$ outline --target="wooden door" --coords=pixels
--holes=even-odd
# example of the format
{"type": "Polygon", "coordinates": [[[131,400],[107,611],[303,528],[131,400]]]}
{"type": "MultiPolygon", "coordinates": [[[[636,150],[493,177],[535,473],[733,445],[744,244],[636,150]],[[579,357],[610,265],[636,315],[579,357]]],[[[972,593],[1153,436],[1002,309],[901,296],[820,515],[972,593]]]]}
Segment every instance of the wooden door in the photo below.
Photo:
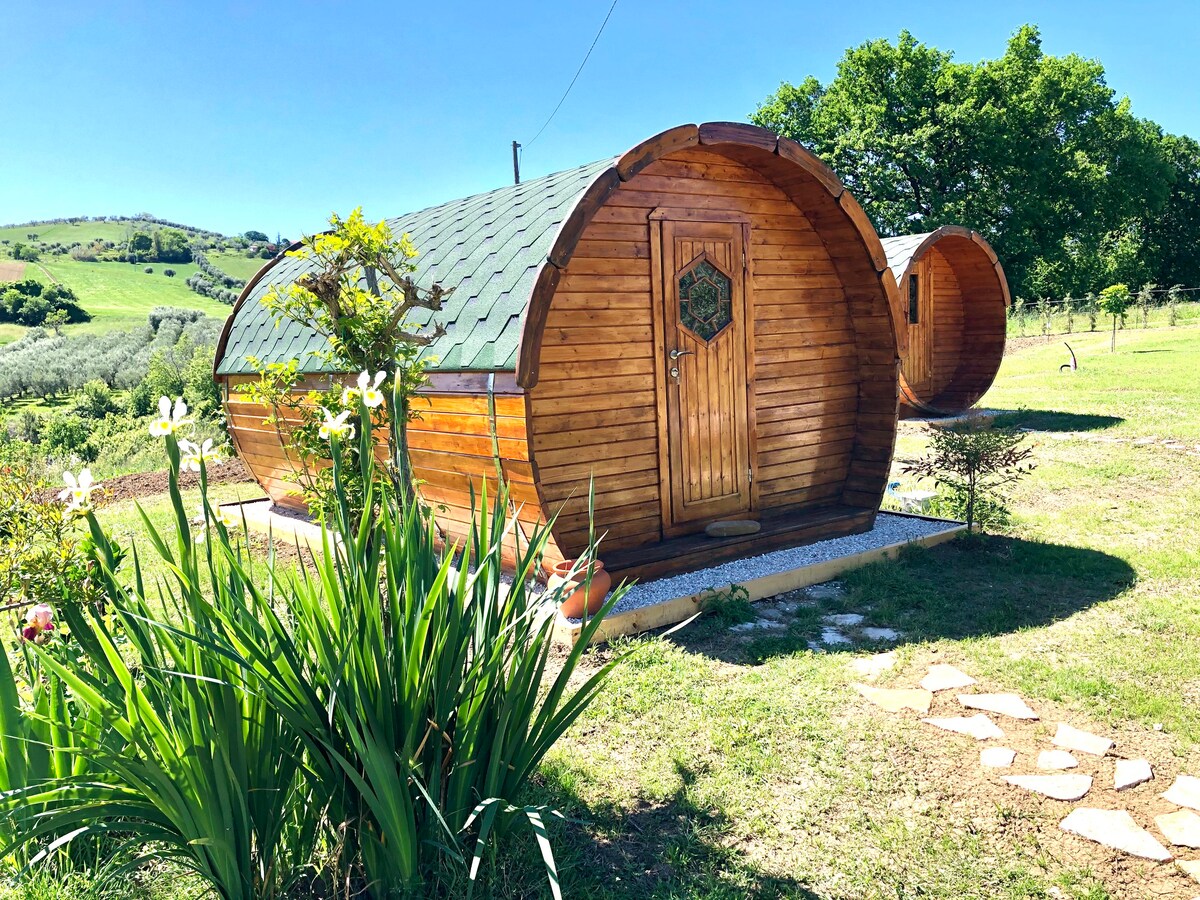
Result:
{"type": "Polygon", "coordinates": [[[712,520],[747,515],[751,509],[751,471],[747,400],[747,335],[745,290],[744,223],[664,219],[661,225],[661,257],[663,337],[670,505],[664,524],[665,534],[674,535],[700,530],[712,520]]]}
{"type": "Polygon", "coordinates": [[[905,367],[905,378],[911,388],[918,391],[928,389],[931,382],[934,344],[933,295],[933,270],[929,254],[913,268],[908,278],[908,334],[909,346],[908,361],[905,367]]]}

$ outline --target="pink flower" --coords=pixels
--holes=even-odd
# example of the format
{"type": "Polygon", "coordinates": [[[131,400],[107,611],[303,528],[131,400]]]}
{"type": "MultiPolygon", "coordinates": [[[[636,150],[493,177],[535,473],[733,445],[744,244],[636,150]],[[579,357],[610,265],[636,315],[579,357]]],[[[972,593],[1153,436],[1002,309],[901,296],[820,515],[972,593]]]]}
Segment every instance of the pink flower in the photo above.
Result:
{"type": "Polygon", "coordinates": [[[26,615],[26,624],[35,627],[40,631],[45,630],[53,630],[53,622],[54,612],[51,606],[44,603],[40,603],[30,608],[26,615]]]}
{"type": "Polygon", "coordinates": [[[44,603],[40,603],[30,608],[26,615],[26,625],[22,630],[22,636],[24,640],[44,644],[50,637],[49,633],[55,630],[53,619],[54,613],[52,607],[44,603]]]}

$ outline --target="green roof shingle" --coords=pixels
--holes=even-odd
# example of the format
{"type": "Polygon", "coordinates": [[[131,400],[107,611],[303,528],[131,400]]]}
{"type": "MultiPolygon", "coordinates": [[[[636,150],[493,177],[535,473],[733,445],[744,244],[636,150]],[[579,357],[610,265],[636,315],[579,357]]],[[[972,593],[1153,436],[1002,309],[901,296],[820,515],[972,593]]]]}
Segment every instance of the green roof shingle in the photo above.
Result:
{"type": "MultiPolygon", "coordinates": [[[[425,327],[435,314],[447,332],[423,351],[433,371],[514,371],[524,309],[528,304],[538,270],[547,257],[558,230],[593,180],[615,162],[611,158],[504,188],[458,200],[388,220],[394,235],[407,233],[418,251],[414,280],[427,286],[435,282],[454,290],[439,313],[415,309],[409,321],[425,327]]],[[[277,261],[249,289],[227,322],[224,351],[216,366],[216,375],[255,374],[246,357],[255,356],[264,364],[298,359],[303,372],[321,371],[326,367],[313,353],[324,349],[325,341],[309,328],[288,320],[276,324],[261,300],[273,286],[291,283],[311,269],[310,262],[289,257],[277,261]]]]}

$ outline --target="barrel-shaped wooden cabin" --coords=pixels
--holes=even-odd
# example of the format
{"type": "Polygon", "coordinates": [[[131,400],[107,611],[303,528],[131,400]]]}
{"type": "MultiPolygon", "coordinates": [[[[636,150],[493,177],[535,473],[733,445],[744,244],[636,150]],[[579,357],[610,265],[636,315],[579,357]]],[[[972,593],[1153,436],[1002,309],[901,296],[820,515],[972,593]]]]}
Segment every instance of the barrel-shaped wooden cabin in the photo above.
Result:
{"type": "MultiPolygon", "coordinates": [[[[408,233],[419,251],[417,281],[455,289],[438,318],[448,332],[428,348],[430,383],[410,433],[412,463],[422,491],[449,538],[459,537],[468,518],[471,488],[508,480],[521,528],[555,517],[549,554],[577,557],[587,544],[589,482],[594,478],[595,522],[603,559],[614,573],[647,577],[871,528],[884,489],[895,434],[897,354],[893,283],[881,244],[861,209],[829,169],[796,143],[746,124],[712,123],[671,128],[619,156],[389,220],[394,233],[408,233]],[[713,538],[703,534],[710,522],[756,518],[762,529],[753,536],[713,538]]],[[[294,462],[264,414],[235,391],[254,375],[248,357],[267,363],[299,359],[311,384],[330,377],[308,353],[321,345],[316,335],[290,322],[275,325],[261,301],[269,287],[299,278],[307,264],[282,256],[264,268],[243,290],[218,345],[215,374],[222,387],[235,449],[275,502],[289,508],[299,503],[282,476],[294,462]]]]}
{"type": "Polygon", "coordinates": [[[977,232],[951,224],[928,233],[883,239],[882,243],[901,299],[904,335],[901,339],[900,399],[905,413],[941,416],[961,414],[977,402],[990,387],[1001,364],[1005,344],[1007,307],[1012,304],[1004,271],[992,248],[977,232]]]}

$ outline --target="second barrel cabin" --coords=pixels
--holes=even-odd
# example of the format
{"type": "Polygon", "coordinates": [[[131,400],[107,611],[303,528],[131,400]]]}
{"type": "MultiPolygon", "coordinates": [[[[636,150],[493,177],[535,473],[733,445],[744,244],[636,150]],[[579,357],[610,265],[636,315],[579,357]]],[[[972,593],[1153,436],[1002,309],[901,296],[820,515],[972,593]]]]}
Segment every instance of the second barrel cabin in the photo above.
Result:
{"type": "MultiPolygon", "coordinates": [[[[616,157],[389,220],[394,233],[408,233],[420,253],[415,280],[455,289],[438,318],[447,332],[429,348],[430,380],[410,433],[412,463],[423,494],[449,539],[462,536],[473,488],[509,481],[520,528],[554,519],[548,553],[555,558],[575,558],[588,545],[588,484],[594,484],[596,532],[604,536],[600,555],[616,574],[651,576],[871,528],[885,486],[895,433],[897,345],[895,290],[876,231],[832,172],[801,147],[762,129],[727,122],[673,127],[616,157]],[[758,534],[709,538],[706,526],[730,519],[759,521],[758,534]]],[[[247,285],[226,325],[215,359],[235,447],[265,490],[282,506],[298,505],[284,474],[296,463],[286,441],[235,388],[254,376],[249,356],[264,364],[299,359],[308,386],[343,376],[321,370],[318,336],[288,321],[276,326],[261,301],[269,288],[302,277],[307,263],[281,256],[247,285]]]]}
{"type": "Polygon", "coordinates": [[[889,238],[882,241],[901,301],[901,344],[900,399],[907,412],[938,416],[960,414],[974,405],[990,387],[998,371],[1004,353],[1008,307],[1011,302],[1004,271],[992,248],[977,232],[951,224],[928,233],[889,238]]]}

